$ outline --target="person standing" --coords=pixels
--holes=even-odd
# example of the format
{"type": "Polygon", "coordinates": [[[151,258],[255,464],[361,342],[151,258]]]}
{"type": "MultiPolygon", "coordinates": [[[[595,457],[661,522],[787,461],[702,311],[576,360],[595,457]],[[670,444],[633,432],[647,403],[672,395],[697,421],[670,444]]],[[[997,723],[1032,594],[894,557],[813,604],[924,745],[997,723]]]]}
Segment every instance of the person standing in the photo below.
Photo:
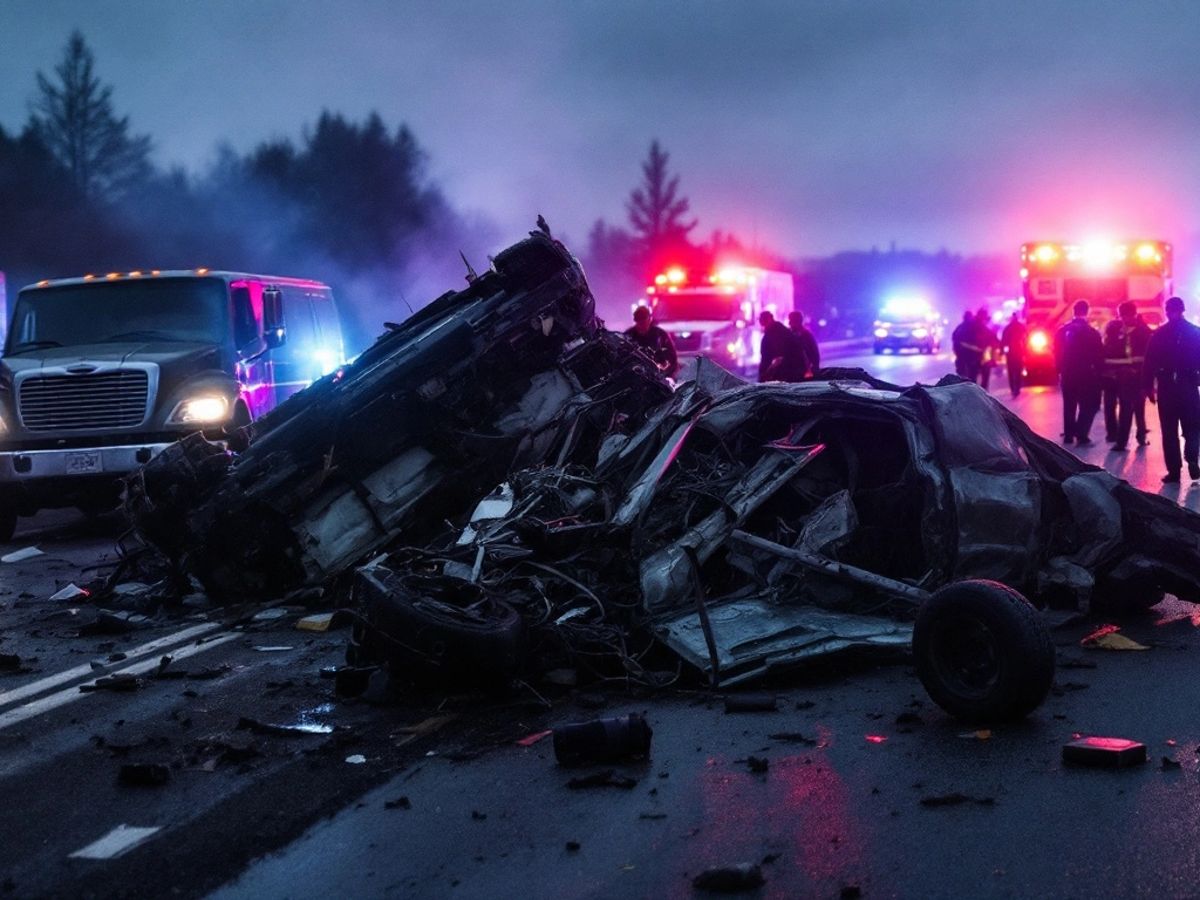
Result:
{"type": "Polygon", "coordinates": [[[975,339],[972,343],[980,349],[980,359],[978,377],[979,384],[986,392],[989,388],[991,372],[994,366],[999,343],[996,333],[990,322],[989,314],[986,307],[980,307],[974,318],[974,329],[975,339]]]}
{"type": "Polygon", "coordinates": [[[958,375],[974,382],[978,379],[980,366],[982,358],[982,350],[975,342],[974,314],[968,310],[964,312],[962,321],[954,330],[952,334],[952,346],[955,357],[955,368],[958,375]]]}
{"type": "Polygon", "coordinates": [[[1143,369],[1145,356],[1152,332],[1139,314],[1134,302],[1126,301],[1118,306],[1119,319],[1112,322],[1106,327],[1105,348],[1105,368],[1114,387],[1115,413],[1114,452],[1123,452],[1127,450],[1129,436],[1132,425],[1136,420],[1136,439],[1139,446],[1146,446],[1148,431],[1145,420],[1145,392],[1143,384],[1143,369]]]}
{"type": "Polygon", "coordinates": [[[815,375],[820,366],[820,355],[818,343],[814,335],[804,324],[804,314],[798,310],[794,310],[788,314],[788,328],[799,337],[803,345],[812,375],[815,375]]]}
{"type": "Polygon", "coordinates": [[[1090,304],[1085,300],[1078,300],[1073,307],[1074,318],[1056,332],[1054,346],[1056,363],[1059,373],[1063,401],[1064,443],[1069,445],[1073,442],[1080,446],[1091,446],[1090,429],[1100,404],[1100,379],[1104,356],[1102,335],[1086,321],[1090,304]]]}
{"type": "Polygon", "coordinates": [[[1187,461],[1189,475],[1193,481],[1200,480],[1200,356],[1200,329],[1184,319],[1184,301],[1177,296],[1166,300],[1165,308],[1168,321],[1151,334],[1146,350],[1143,371],[1143,383],[1152,404],[1157,397],[1162,435],[1163,455],[1167,470],[1162,482],[1179,483],[1183,460],[1187,461]],[[1180,454],[1179,435],[1183,434],[1183,458],[1180,454]]]}
{"type": "Polygon", "coordinates": [[[625,336],[648,354],[665,377],[673,377],[678,370],[678,357],[672,338],[664,329],[652,323],[652,312],[647,306],[638,306],[634,312],[634,325],[625,331],[625,336]]]}
{"type": "Polygon", "coordinates": [[[1120,364],[1119,359],[1123,354],[1119,349],[1122,342],[1121,336],[1123,329],[1119,319],[1112,319],[1105,325],[1103,336],[1105,360],[1101,375],[1102,409],[1105,428],[1105,440],[1111,444],[1115,444],[1117,440],[1118,424],[1117,369],[1120,364]]]}
{"type": "Polygon", "coordinates": [[[758,320],[763,332],[760,347],[759,382],[774,381],[798,382],[803,380],[810,367],[803,345],[799,337],[782,323],[777,321],[771,311],[763,310],[758,320]]]}
{"type": "Polygon", "coordinates": [[[1001,340],[1006,363],[1007,375],[1011,394],[1014,399],[1019,396],[1022,387],[1024,358],[1027,338],[1027,330],[1015,312],[1010,321],[1005,327],[1002,333],[1001,340]]]}

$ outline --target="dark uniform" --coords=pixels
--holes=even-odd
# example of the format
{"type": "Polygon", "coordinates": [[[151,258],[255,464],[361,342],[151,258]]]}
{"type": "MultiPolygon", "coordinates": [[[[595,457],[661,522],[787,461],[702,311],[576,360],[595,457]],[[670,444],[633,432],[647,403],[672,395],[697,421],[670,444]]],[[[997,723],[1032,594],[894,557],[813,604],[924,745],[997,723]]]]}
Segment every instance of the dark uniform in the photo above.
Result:
{"type": "Polygon", "coordinates": [[[813,333],[807,328],[803,324],[791,329],[799,338],[803,346],[809,366],[814,374],[819,369],[820,357],[819,349],[817,341],[813,333]]]}
{"type": "Polygon", "coordinates": [[[1002,333],[1002,342],[1004,350],[1008,380],[1011,394],[1014,398],[1018,396],[1022,387],[1024,355],[1027,337],[1027,328],[1023,323],[1014,318],[1004,329],[1002,333]]]}
{"type": "Polygon", "coordinates": [[[1188,462],[1190,475],[1195,479],[1200,473],[1200,390],[1200,329],[1180,317],[1166,323],[1153,332],[1147,345],[1143,373],[1143,383],[1148,391],[1154,391],[1157,382],[1157,399],[1162,432],[1163,452],[1168,474],[1178,478],[1182,465],[1179,442],[1180,430],[1183,436],[1183,458],[1188,462]]]}
{"type": "Polygon", "coordinates": [[[1064,442],[1090,443],[1090,429],[1100,405],[1101,371],[1104,357],[1103,342],[1099,332],[1083,318],[1076,317],[1059,329],[1055,338],[1055,357],[1060,376],[1063,401],[1064,442]]]}
{"type": "Polygon", "coordinates": [[[978,381],[982,359],[982,349],[977,343],[977,331],[975,327],[973,318],[964,317],[963,322],[958,325],[952,333],[952,346],[955,357],[955,366],[957,374],[972,381],[978,381]]]}
{"type": "Polygon", "coordinates": [[[760,346],[759,382],[772,381],[798,382],[803,380],[810,367],[807,355],[800,337],[780,321],[773,321],[765,327],[760,346]]]}
{"type": "Polygon", "coordinates": [[[666,377],[673,377],[678,370],[678,362],[677,353],[673,341],[668,332],[656,325],[651,325],[644,334],[638,332],[636,326],[628,329],[624,332],[625,336],[645,351],[654,361],[666,377]]]}
{"type": "Polygon", "coordinates": [[[1133,325],[1128,326],[1120,319],[1110,321],[1106,327],[1104,343],[1105,357],[1104,367],[1108,390],[1105,396],[1105,423],[1115,447],[1123,450],[1127,445],[1133,420],[1137,423],[1136,437],[1139,444],[1144,445],[1148,431],[1145,420],[1145,393],[1143,385],[1143,363],[1152,332],[1139,315],[1133,325]]]}

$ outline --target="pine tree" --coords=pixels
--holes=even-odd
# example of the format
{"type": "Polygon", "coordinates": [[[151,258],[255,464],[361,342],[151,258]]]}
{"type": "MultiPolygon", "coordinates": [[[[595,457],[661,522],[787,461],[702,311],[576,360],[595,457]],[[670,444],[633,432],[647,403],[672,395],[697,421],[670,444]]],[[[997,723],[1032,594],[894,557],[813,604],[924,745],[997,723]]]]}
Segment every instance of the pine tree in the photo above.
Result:
{"type": "Polygon", "coordinates": [[[690,204],[686,197],[679,196],[679,175],[671,176],[668,172],[669,155],[655,139],[651,145],[648,156],[642,165],[642,184],[633,190],[626,204],[630,224],[635,238],[642,242],[649,252],[673,245],[687,245],[689,232],[696,226],[696,220],[685,221],[684,216],[688,213],[690,204]]]}
{"type": "Polygon", "coordinates": [[[74,30],[69,38],[53,79],[39,72],[37,76],[37,94],[31,105],[31,125],[45,145],[67,172],[77,190],[88,199],[107,201],[115,200],[150,175],[150,137],[143,135],[130,135],[129,117],[118,117],[114,112],[111,86],[103,85],[95,73],[95,60],[81,33],[74,30]]]}

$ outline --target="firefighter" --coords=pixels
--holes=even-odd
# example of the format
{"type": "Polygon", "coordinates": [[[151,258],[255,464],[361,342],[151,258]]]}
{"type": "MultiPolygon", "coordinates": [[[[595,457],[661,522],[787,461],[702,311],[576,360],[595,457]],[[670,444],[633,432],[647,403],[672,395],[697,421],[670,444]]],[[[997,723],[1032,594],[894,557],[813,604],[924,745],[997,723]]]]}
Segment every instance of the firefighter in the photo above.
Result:
{"type": "Polygon", "coordinates": [[[776,319],[770,311],[765,310],[760,314],[759,323],[763,331],[760,348],[759,382],[772,381],[797,382],[803,380],[810,368],[809,362],[801,338],[776,319]]]}
{"type": "Polygon", "coordinates": [[[975,314],[974,321],[974,328],[975,340],[970,342],[980,349],[980,361],[977,381],[986,392],[989,388],[991,372],[999,349],[999,343],[996,333],[990,323],[990,318],[986,306],[981,306],[975,314]]]}
{"type": "Polygon", "coordinates": [[[955,358],[955,368],[958,375],[973,381],[978,380],[982,358],[982,348],[977,345],[973,311],[968,310],[964,312],[962,321],[952,332],[952,345],[955,358]]]}
{"type": "Polygon", "coordinates": [[[1022,387],[1024,355],[1027,337],[1027,328],[1019,319],[1015,312],[1010,321],[1005,327],[1002,333],[1001,340],[1005,357],[1008,380],[1011,394],[1014,399],[1019,396],[1022,387]]]}
{"type": "Polygon", "coordinates": [[[1179,442],[1180,430],[1183,436],[1183,459],[1187,461],[1189,474],[1193,481],[1200,480],[1200,349],[1200,329],[1184,319],[1184,301],[1177,296],[1166,300],[1165,308],[1168,321],[1151,334],[1146,350],[1143,371],[1143,384],[1152,403],[1157,399],[1162,434],[1163,454],[1167,472],[1162,481],[1167,484],[1180,482],[1182,464],[1179,442]]]}
{"type": "Polygon", "coordinates": [[[1146,446],[1148,431],[1145,420],[1145,394],[1142,381],[1142,369],[1151,331],[1139,314],[1134,303],[1126,300],[1118,308],[1119,318],[1108,323],[1105,330],[1105,372],[1112,396],[1105,397],[1105,413],[1106,427],[1112,426],[1113,452],[1125,452],[1128,448],[1128,441],[1132,424],[1136,420],[1136,439],[1139,446],[1146,446]]]}
{"type": "Polygon", "coordinates": [[[1056,362],[1059,373],[1063,400],[1064,444],[1076,443],[1080,447],[1091,445],[1090,429],[1100,405],[1101,373],[1104,358],[1103,341],[1099,332],[1088,323],[1089,302],[1081,299],[1075,302],[1073,309],[1074,318],[1059,329],[1055,336],[1054,349],[1056,362]]]}
{"type": "Polygon", "coordinates": [[[672,339],[668,332],[653,323],[650,309],[645,306],[638,306],[634,312],[634,326],[625,331],[625,335],[650,356],[663,374],[667,377],[673,377],[678,370],[678,362],[677,353],[672,339]]]}
{"type": "Polygon", "coordinates": [[[800,338],[803,344],[809,366],[811,370],[810,375],[814,375],[819,368],[820,358],[819,346],[814,335],[804,324],[804,314],[797,309],[788,314],[788,328],[800,338]]]}

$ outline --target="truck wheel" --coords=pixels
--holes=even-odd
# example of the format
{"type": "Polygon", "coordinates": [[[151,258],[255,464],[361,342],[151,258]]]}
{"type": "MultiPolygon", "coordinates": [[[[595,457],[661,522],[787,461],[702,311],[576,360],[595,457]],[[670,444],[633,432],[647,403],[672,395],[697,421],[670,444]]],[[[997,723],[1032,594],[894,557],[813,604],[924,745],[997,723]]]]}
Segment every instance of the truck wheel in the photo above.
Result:
{"type": "Polygon", "coordinates": [[[0,506],[0,543],[6,543],[12,540],[15,532],[18,517],[15,507],[11,506],[11,501],[0,499],[3,506],[0,506]]]}
{"type": "Polygon", "coordinates": [[[488,686],[505,685],[523,663],[524,624],[515,608],[487,596],[478,586],[453,578],[398,574],[378,567],[375,571],[359,573],[355,588],[364,617],[354,636],[356,665],[370,659],[389,661],[393,671],[402,671],[419,677],[434,676],[441,682],[466,682],[488,686]]]}
{"type": "Polygon", "coordinates": [[[1022,594],[998,582],[971,579],[941,587],[919,610],[914,628],[913,650],[918,676],[932,699],[951,715],[970,724],[1018,720],[1040,706],[1052,685],[1055,666],[1055,651],[1048,630],[1035,609],[1022,594]]]}

